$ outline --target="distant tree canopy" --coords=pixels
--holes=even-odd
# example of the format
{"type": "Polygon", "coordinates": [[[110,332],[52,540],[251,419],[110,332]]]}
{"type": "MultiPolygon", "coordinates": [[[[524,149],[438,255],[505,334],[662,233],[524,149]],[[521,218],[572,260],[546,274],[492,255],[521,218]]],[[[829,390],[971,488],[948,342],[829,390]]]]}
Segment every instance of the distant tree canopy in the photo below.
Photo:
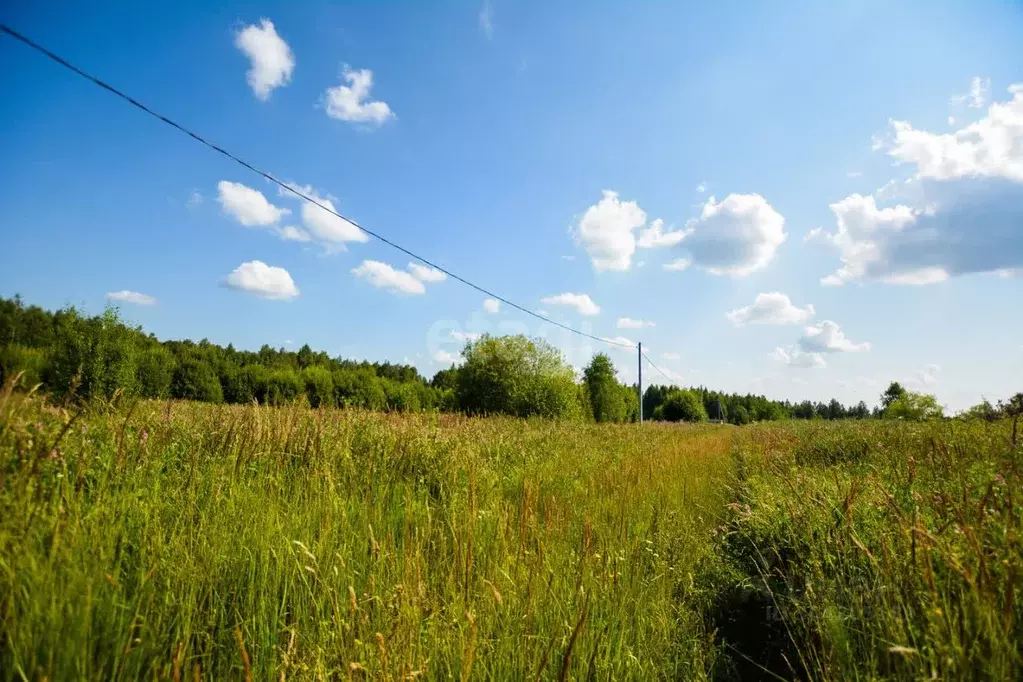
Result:
{"type": "MultiPolygon", "coordinates": [[[[583,370],[580,383],[558,350],[545,341],[520,336],[484,337],[465,345],[463,364],[438,371],[428,383],[414,366],[333,358],[304,344],[296,352],[264,345],[257,351],[243,351],[203,341],[163,341],[121,321],[113,308],[91,318],[70,307],[53,313],[15,299],[0,299],[0,384],[20,372],[22,387],[40,386],[59,400],[111,399],[114,395],[159,399],[171,398],[218,402],[276,405],[303,399],[312,407],[346,407],[400,411],[444,410],[476,414],[500,414],[592,420],[598,422],[630,422],[638,419],[637,386],[619,383],[615,366],[608,355],[598,352],[583,370]]],[[[891,383],[872,412],[864,402],[847,407],[835,398],[827,402],[780,402],[758,395],[725,394],[702,387],[647,385],[642,395],[643,417],[649,420],[688,421],[720,420],[738,424],[785,419],[862,419],[873,417],[914,420],[941,418],[944,412],[934,396],[912,393],[897,382],[891,383]]],[[[987,400],[960,415],[964,418],[998,419],[1023,415],[1023,393],[992,406],[987,400]]]]}
{"type": "Polygon", "coordinates": [[[19,298],[0,300],[0,382],[22,371],[22,386],[40,385],[58,398],[86,400],[112,397],[117,392],[128,397],[187,399],[214,402],[280,404],[305,398],[312,407],[349,406],[380,410],[414,411],[451,405],[451,386],[429,385],[413,366],[386,363],[372,363],[333,358],[306,345],[293,352],[264,345],[257,352],[239,351],[231,345],[223,347],[208,341],[161,341],[121,322],[114,309],[90,318],[71,308],[51,313],[36,306],[25,306],[19,298]]]}
{"type": "Polygon", "coordinates": [[[543,340],[532,340],[522,335],[499,337],[485,336],[467,343],[462,353],[465,362],[458,368],[455,392],[459,409],[471,414],[508,414],[517,416],[576,417],[581,413],[580,395],[571,367],[566,364],[558,350],[543,340]]]}

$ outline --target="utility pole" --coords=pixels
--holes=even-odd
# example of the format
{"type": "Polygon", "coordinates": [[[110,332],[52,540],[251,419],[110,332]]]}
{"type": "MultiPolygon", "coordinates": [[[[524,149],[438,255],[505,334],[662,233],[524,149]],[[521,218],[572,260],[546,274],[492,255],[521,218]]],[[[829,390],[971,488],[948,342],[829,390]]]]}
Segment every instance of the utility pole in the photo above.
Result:
{"type": "Polygon", "coordinates": [[[642,402],[643,398],[642,379],[642,343],[638,342],[638,381],[639,423],[643,423],[643,406],[642,402]]]}

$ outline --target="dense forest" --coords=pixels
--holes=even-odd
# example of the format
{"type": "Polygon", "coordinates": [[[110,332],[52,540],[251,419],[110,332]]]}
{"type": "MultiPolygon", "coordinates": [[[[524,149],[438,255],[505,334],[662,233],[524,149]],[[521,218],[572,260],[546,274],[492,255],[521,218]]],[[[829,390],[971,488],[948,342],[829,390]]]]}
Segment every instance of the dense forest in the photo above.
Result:
{"type": "MultiPolygon", "coordinates": [[[[414,366],[333,358],[306,345],[294,352],[265,345],[256,353],[204,341],[163,341],[123,322],[113,307],[100,315],[88,316],[71,307],[51,312],[17,298],[0,300],[0,383],[20,374],[21,387],[39,387],[61,401],[112,399],[116,396],[276,405],[304,399],[311,407],[330,406],[399,411],[441,410],[478,414],[532,415],[616,422],[635,421],[639,413],[635,387],[619,383],[614,365],[605,353],[595,355],[579,379],[552,345],[520,336],[484,337],[466,344],[463,364],[442,370],[428,381],[414,366]]],[[[725,421],[736,424],[787,419],[862,419],[889,415],[917,419],[942,416],[941,408],[933,397],[912,393],[893,382],[873,410],[863,402],[847,407],[835,398],[826,403],[775,401],[759,395],[728,394],[699,387],[684,390],[676,386],[649,385],[642,394],[645,418],[672,421],[725,421]]],[[[973,409],[977,416],[994,417],[1009,408],[985,403],[973,409]]]]}

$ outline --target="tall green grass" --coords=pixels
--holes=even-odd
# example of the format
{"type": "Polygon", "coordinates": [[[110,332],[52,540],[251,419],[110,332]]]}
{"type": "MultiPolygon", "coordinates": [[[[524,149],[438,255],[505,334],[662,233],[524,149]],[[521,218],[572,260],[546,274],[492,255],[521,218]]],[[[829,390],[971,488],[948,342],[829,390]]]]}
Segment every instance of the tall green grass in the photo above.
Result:
{"type": "Polygon", "coordinates": [[[873,421],[860,423],[766,425],[743,430],[737,440],[738,485],[730,521],[719,533],[720,556],[726,557],[727,580],[721,580],[716,613],[719,637],[732,639],[733,671],[830,680],[884,679],[1005,680],[1023,678],[1020,592],[1023,585],[1020,478],[1023,449],[1013,441],[1011,423],[949,421],[914,424],[873,421]],[[726,616],[727,609],[746,615],[746,630],[726,616]]]}
{"type": "Polygon", "coordinates": [[[64,680],[157,679],[605,679],[704,678],[712,668],[715,648],[700,610],[679,597],[713,549],[711,530],[726,502],[732,430],[726,427],[619,426],[340,411],[148,402],[78,412],[48,405],[43,399],[6,393],[0,404],[0,678],[64,680]]]}
{"type": "Polygon", "coordinates": [[[637,679],[1002,680],[1023,678],[1020,590],[1023,586],[1020,475],[1023,453],[1008,423],[948,421],[919,424],[885,422],[781,423],[750,426],[596,425],[508,419],[152,402],[67,409],[8,391],[0,394],[0,680],[637,679]]]}

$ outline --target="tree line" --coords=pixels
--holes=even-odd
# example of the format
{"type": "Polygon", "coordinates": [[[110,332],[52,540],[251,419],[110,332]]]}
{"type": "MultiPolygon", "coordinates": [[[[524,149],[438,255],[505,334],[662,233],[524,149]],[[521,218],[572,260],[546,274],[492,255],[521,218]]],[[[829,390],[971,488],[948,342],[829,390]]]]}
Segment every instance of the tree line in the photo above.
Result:
{"type": "MultiPolygon", "coordinates": [[[[295,351],[263,345],[256,353],[207,341],[162,341],[122,321],[114,308],[90,317],[71,307],[52,312],[25,304],[19,297],[0,299],[0,384],[20,373],[22,386],[39,386],[59,400],[111,399],[115,396],[279,405],[301,400],[313,407],[347,407],[399,411],[456,411],[475,415],[504,414],[523,417],[536,416],[604,422],[630,422],[639,419],[638,386],[619,383],[615,366],[607,354],[597,353],[578,377],[557,348],[542,340],[518,336],[484,336],[465,345],[462,364],[438,371],[429,381],[413,366],[351,360],[312,350],[307,344],[295,351]]],[[[886,417],[918,420],[942,417],[942,409],[933,396],[910,392],[894,381],[871,410],[863,401],[848,407],[836,399],[825,402],[771,400],[761,395],[726,393],[699,387],[685,389],[672,385],[647,385],[642,397],[644,419],[697,422],[710,420],[735,424],[791,419],[860,419],[886,417]]],[[[1023,402],[1022,394],[1005,403],[976,405],[967,415],[991,419],[1012,414],[1023,402]]]]}

